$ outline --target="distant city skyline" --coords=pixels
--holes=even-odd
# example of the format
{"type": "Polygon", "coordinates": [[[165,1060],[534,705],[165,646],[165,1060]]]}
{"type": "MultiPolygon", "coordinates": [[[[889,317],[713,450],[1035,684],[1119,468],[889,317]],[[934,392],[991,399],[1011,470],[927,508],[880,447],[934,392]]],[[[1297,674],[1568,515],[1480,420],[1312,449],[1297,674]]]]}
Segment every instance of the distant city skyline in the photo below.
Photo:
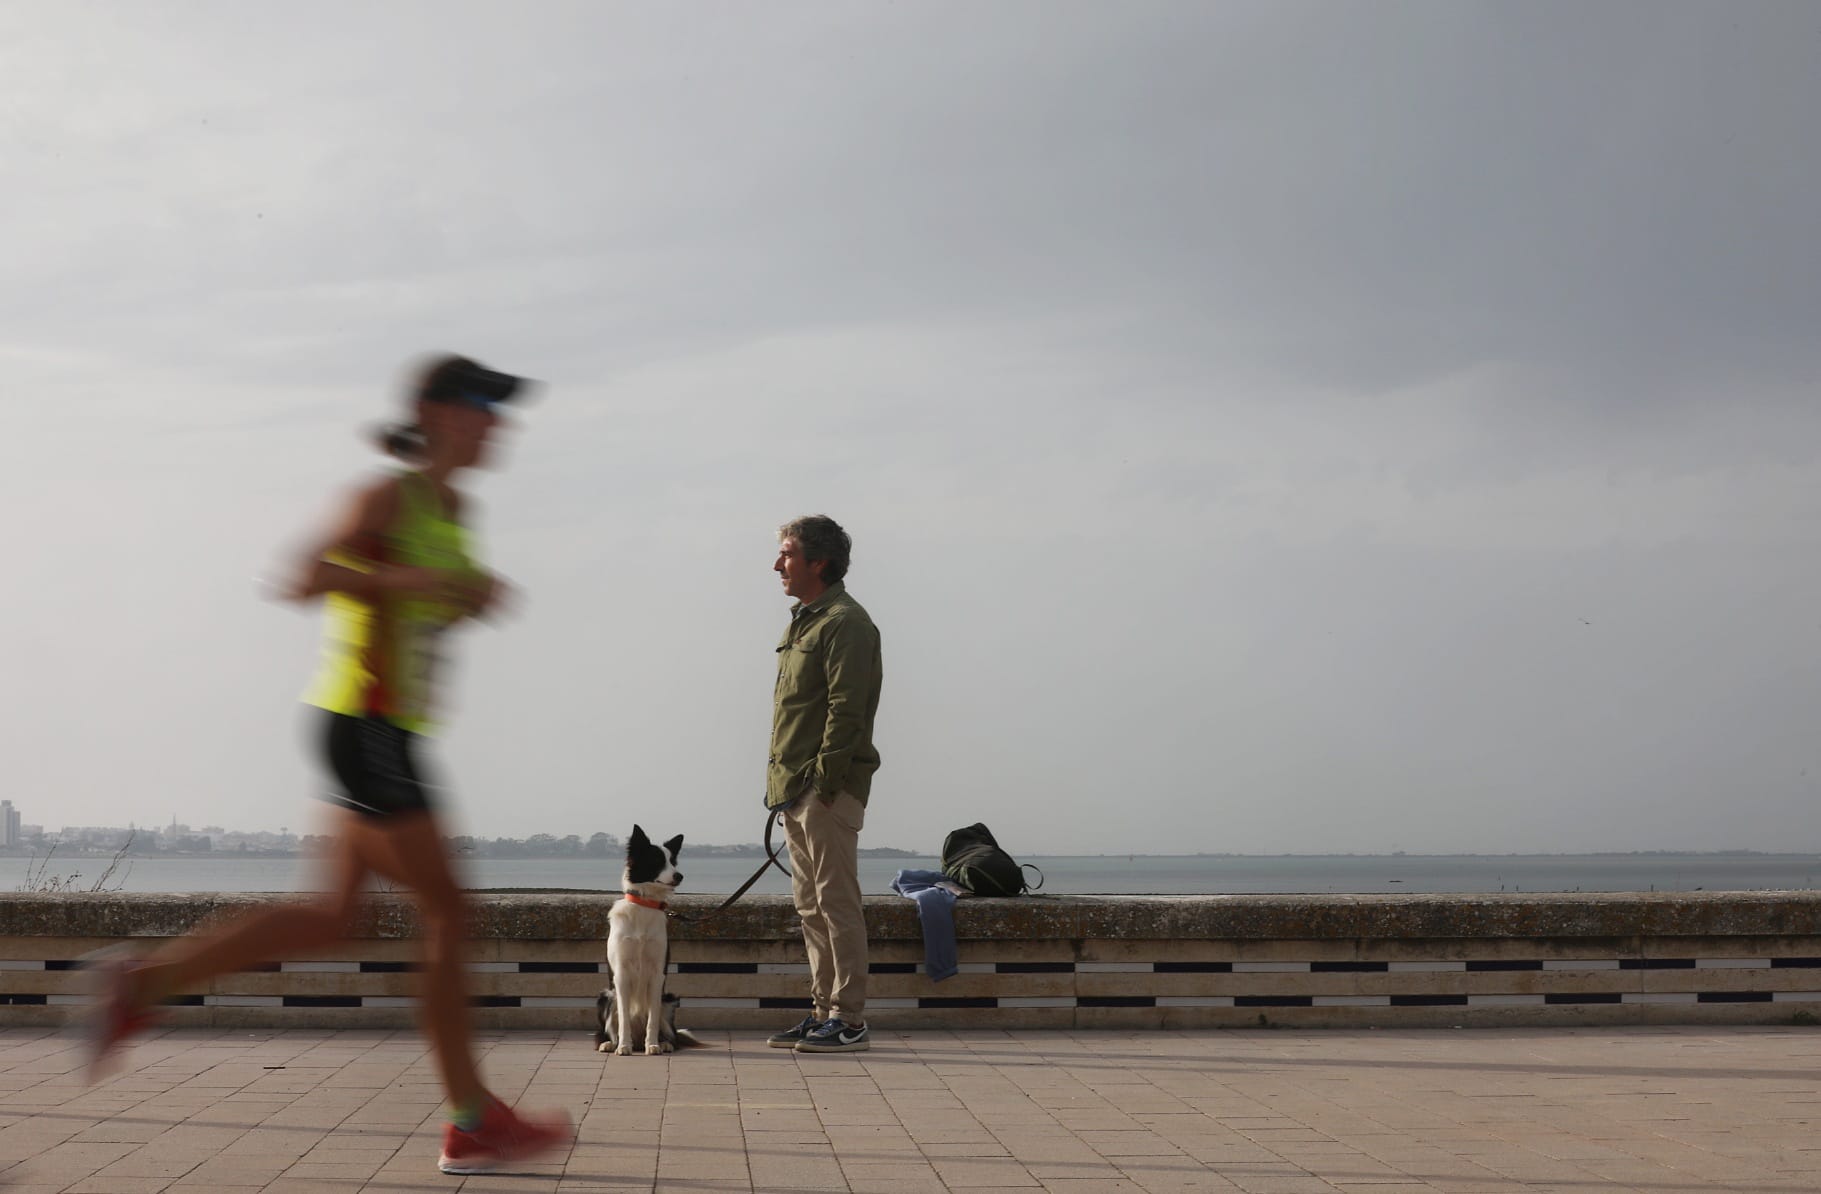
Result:
{"type": "MultiPolygon", "coordinates": [[[[318,829],[294,830],[287,826],[253,829],[215,825],[193,826],[174,818],[166,824],[141,823],[132,818],[125,825],[68,825],[51,829],[35,824],[22,827],[26,837],[38,836],[66,840],[101,840],[118,841],[129,835],[137,835],[147,839],[202,837],[234,840],[267,838],[298,841],[327,836],[318,829]]],[[[585,842],[603,839],[617,846],[621,840],[619,835],[604,830],[592,830],[585,833],[558,834],[537,831],[515,838],[505,834],[496,840],[530,840],[537,837],[563,840],[574,839],[585,842]]],[[[9,815],[17,825],[20,812],[11,808],[11,801],[0,801],[0,815],[9,815]]],[[[17,841],[0,841],[0,845],[15,845],[17,841]]]]}

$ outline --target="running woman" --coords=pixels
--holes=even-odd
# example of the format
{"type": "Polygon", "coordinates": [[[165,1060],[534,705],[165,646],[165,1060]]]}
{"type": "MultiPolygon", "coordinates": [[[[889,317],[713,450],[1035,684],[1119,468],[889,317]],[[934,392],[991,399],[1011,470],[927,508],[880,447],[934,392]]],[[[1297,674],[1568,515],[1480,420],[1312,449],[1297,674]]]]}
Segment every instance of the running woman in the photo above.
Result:
{"type": "Polygon", "coordinates": [[[322,665],[309,695],[336,823],[327,894],[311,902],[273,906],[206,933],[179,939],[141,960],[113,950],[95,963],[98,996],[89,1023],[91,1079],[111,1052],[153,1021],[161,1001],[221,974],[321,951],[346,937],[368,874],[379,875],[414,892],[426,938],[420,989],[423,1023],[451,1106],[439,1166],[444,1173],[476,1173],[562,1148],[572,1141],[571,1121],[562,1113],[520,1115],[494,1097],[481,1082],[474,1055],[465,960],[466,900],[443,848],[434,798],[419,761],[422,737],[432,730],[439,663],[452,626],[497,608],[506,588],[477,561],[464,522],[465,497],[451,482],[463,470],[484,465],[501,406],[523,390],[524,381],[450,355],[431,362],[416,378],[408,420],[385,429],[382,446],[407,467],[356,490],[329,533],[303,553],[284,594],[293,601],[325,600],[326,618],[322,665]]]}

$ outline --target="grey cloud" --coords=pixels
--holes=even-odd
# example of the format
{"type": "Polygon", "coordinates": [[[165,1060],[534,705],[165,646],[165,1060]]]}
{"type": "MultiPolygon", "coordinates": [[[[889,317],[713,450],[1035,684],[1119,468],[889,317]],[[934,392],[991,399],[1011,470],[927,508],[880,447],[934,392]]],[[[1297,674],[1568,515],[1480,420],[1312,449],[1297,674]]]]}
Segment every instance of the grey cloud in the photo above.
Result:
{"type": "Polygon", "coordinates": [[[1817,316],[1815,10],[1803,5],[1050,3],[647,7],[406,4],[14,9],[0,15],[1,136],[20,183],[0,198],[11,249],[0,356],[33,416],[0,445],[9,507],[50,512],[18,531],[42,578],[8,605],[9,649],[57,678],[4,707],[21,784],[57,783],[50,749],[78,749],[89,732],[30,694],[93,698],[134,727],[117,760],[69,795],[97,818],[154,758],[210,821],[230,816],[245,774],[303,790],[303,763],[272,763],[309,629],[250,602],[246,578],[370,460],[356,432],[388,411],[409,354],[453,347],[551,382],[483,489],[488,537],[532,597],[523,622],[474,641],[453,763],[472,791],[521,791],[540,818],[593,817],[607,723],[674,745],[687,685],[714,740],[612,759],[618,783],[676,789],[679,815],[718,825],[762,738],[766,650],[783,608],[764,568],[778,519],[822,507],[857,528],[857,588],[888,630],[890,783],[871,832],[896,845],[992,792],[1040,848],[1084,848],[1049,813],[1117,793],[1208,849],[1697,845],[1740,825],[1772,838],[1807,832],[1788,774],[1814,674],[1817,316]],[[186,754],[186,707],[213,710],[236,746],[186,754]],[[64,616],[95,637],[60,673],[52,634],[64,616]],[[147,575],[124,613],[113,583],[121,560],[147,575]]]}

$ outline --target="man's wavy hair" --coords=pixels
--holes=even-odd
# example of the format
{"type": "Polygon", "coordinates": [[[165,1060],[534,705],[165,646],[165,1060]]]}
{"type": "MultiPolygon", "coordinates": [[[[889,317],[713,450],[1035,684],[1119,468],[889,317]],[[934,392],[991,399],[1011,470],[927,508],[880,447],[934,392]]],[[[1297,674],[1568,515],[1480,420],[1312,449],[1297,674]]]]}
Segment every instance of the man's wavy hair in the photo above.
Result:
{"type": "Polygon", "coordinates": [[[827,516],[818,514],[800,517],[780,526],[778,536],[780,541],[788,538],[796,540],[806,562],[824,561],[821,580],[831,585],[843,579],[849,567],[851,556],[851,538],[839,524],[827,516]]]}

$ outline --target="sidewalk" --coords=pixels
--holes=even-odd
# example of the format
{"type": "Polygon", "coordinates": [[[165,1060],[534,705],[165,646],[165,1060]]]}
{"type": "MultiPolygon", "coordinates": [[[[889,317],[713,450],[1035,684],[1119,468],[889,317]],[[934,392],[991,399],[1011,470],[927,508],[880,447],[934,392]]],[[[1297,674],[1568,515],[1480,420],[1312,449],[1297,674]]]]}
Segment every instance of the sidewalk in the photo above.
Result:
{"type": "Polygon", "coordinates": [[[143,1038],[110,1081],[84,1088],[74,1039],[35,1029],[0,1029],[0,1194],[145,1194],[202,1190],[316,1194],[406,1191],[543,1192],[844,1190],[900,1194],[941,1191],[1250,1191],[1258,1194],[1559,1191],[1817,1191],[1821,1182],[1821,1029],[1681,1028],[1517,1030],[898,1033],[877,1030],[871,1053],[798,1057],[742,1035],[706,1032],[711,1047],[663,1058],[597,1056],[584,1032],[483,1034],[485,1075],[505,1098],[572,1109],[581,1126],[573,1152],[519,1174],[459,1179],[435,1171],[442,1110],[434,1074],[420,1040],[411,1032],[181,1031],[143,1038]]]}

